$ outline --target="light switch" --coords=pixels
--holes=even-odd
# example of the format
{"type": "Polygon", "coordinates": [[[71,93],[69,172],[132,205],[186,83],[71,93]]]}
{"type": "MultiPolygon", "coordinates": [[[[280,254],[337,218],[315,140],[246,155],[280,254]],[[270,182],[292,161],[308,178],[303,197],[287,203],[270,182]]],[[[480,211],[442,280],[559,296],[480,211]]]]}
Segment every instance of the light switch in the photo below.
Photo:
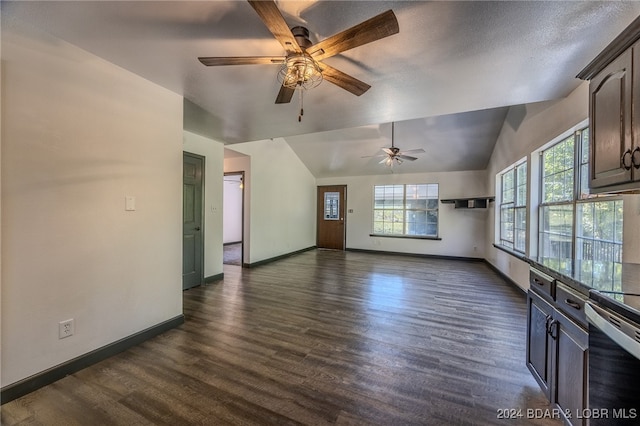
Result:
{"type": "Polygon", "coordinates": [[[126,196],[125,199],[125,211],[135,211],[135,197],[133,196],[126,196]]]}

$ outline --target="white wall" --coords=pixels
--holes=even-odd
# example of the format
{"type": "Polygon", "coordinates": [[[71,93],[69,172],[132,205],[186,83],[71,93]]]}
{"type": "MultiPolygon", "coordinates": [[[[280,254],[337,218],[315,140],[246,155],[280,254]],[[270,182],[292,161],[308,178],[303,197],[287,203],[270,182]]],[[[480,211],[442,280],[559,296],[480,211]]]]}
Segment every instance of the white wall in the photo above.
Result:
{"type": "MultiPolygon", "coordinates": [[[[244,227],[243,234],[243,263],[249,263],[251,248],[251,231],[250,227],[251,207],[251,200],[250,196],[251,190],[251,157],[235,152],[237,153],[232,157],[224,159],[224,172],[244,172],[244,189],[242,193],[244,198],[244,208],[243,217],[240,219],[244,227]]],[[[225,204],[225,214],[227,214],[226,210],[227,206],[225,204]]],[[[225,226],[226,221],[222,224],[225,226]]]]}
{"type": "MultiPolygon", "coordinates": [[[[2,341],[2,317],[1,313],[2,299],[2,260],[2,227],[0,226],[0,381],[1,383],[2,371],[1,367],[2,365],[2,353],[1,349],[2,341]]],[[[2,169],[1,165],[2,161],[1,146],[3,130],[2,129],[2,102],[2,94],[3,92],[1,83],[0,86],[0,176],[2,176],[2,169]]],[[[3,67],[1,58],[3,58],[2,51],[2,44],[0,41],[0,82],[3,82],[3,75],[2,71],[3,67]]],[[[0,224],[2,223],[2,205],[1,188],[0,191],[0,224]]],[[[0,15],[0,38],[2,35],[2,20],[0,15]]],[[[1,6],[0,4],[0,14],[1,12],[1,6]]],[[[0,186],[1,184],[1,178],[0,180],[0,186]]]]}
{"type": "Polygon", "coordinates": [[[243,194],[243,188],[240,187],[242,175],[226,175],[223,187],[224,210],[223,217],[223,241],[225,244],[238,242],[242,241],[243,205],[242,206],[243,194]]]}
{"type": "MultiPolygon", "coordinates": [[[[315,178],[283,139],[276,139],[230,145],[230,148],[250,157],[250,168],[245,175],[245,195],[249,200],[245,205],[245,210],[249,212],[249,226],[245,228],[245,263],[254,263],[310,247],[316,245],[316,187],[315,178]]],[[[233,163],[234,159],[225,160],[225,171],[239,171],[233,163]]]]}
{"type": "Polygon", "coordinates": [[[483,258],[485,246],[485,228],[488,213],[486,209],[455,209],[452,204],[439,204],[439,235],[443,240],[429,240],[400,238],[370,237],[372,226],[373,189],[374,185],[421,183],[439,183],[439,199],[458,197],[462,198],[487,195],[487,191],[485,187],[486,175],[484,171],[407,174],[392,174],[381,167],[381,175],[318,179],[317,185],[334,185],[343,184],[347,185],[347,211],[352,209],[354,213],[347,213],[346,230],[346,248],[435,255],[483,258]]]}
{"type": "Polygon", "coordinates": [[[2,300],[2,387],[182,314],[181,264],[182,164],[182,101],[181,97],[75,47],[3,17],[2,40],[2,300]],[[58,340],[58,321],[75,319],[75,335],[58,340]],[[125,211],[125,196],[136,196],[136,211],[125,211]]]}
{"type": "Polygon", "coordinates": [[[221,229],[223,221],[223,197],[222,193],[224,152],[224,144],[188,131],[183,132],[183,147],[184,151],[203,156],[205,157],[204,190],[204,277],[210,277],[223,273],[223,257],[221,229]]]}
{"type": "MultiPolygon", "coordinates": [[[[511,107],[496,144],[487,171],[487,185],[495,194],[496,174],[526,155],[529,166],[534,162],[531,153],[588,118],[588,83],[584,82],[565,98],[555,101],[511,107]]],[[[529,265],[511,255],[493,247],[495,240],[496,221],[492,207],[492,215],[487,219],[486,250],[486,259],[525,290],[529,288],[529,265]]],[[[637,241],[640,236],[640,212],[638,208],[638,196],[625,196],[624,230],[625,229],[623,252],[625,261],[638,261],[640,255],[637,241]]],[[[527,226],[535,232],[537,228],[537,218],[529,216],[527,226]]],[[[532,176],[532,167],[528,167],[528,183],[537,181],[537,175],[532,176]]],[[[530,210],[529,214],[535,213],[535,205],[530,210]]]]}

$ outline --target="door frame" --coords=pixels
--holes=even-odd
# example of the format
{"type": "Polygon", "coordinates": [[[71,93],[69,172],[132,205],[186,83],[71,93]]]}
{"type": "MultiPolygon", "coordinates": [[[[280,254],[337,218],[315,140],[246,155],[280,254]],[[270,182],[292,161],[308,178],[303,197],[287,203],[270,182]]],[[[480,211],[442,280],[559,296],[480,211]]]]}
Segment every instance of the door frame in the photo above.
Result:
{"type": "MultiPolygon", "coordinates": [[[[200,227],[201,236],[200,241],[199,248],[201,271],[199,279],[199,285],[203,285],[205,281],[204,279],[205,263],[205,255],[204,251],[205,241],[205,188],[206,156],[201,155],[186,151],[183,151],[183,168],[184,166],[184,158],[189,157],[197,159],[201,161],[202,167],[201,185],[200,204],[201,208],[200,227]]],[[[184,214],[184,197],[183,199],[183,216],[184,214]]],[[[184,292],[184,278],[182,286],[184,292]]],[[[183,257],[184,255],[184,245],[183,247],[183,257]]],[[[183,186],[184,184],[184,175],[183,177],[183,186]]],[[[184,225],[184,216],[183,218],[183,227],[184,225]]],[[[184,229],[183,231],[183,237],[184,235],[184,229]]],[[[184,188],[183,193],[184,195],[184,188]]]]}
{"type": "MultiPolygon", "coordinates": [[[[246,186],[245,173],[244,169],[243,171],[223,172],[223,178],[227,176],[240,175],[242,184],[241,193],[241,254],[240,263],[241,267],[245,267],[244,258],[245,236],[245,190],[246,186]]],[[[223,206],[223,216],[224,214],[224,209],[227,206],[223,206]]],[[[224,265],[224,259],[223,262],[224,265]]]]}

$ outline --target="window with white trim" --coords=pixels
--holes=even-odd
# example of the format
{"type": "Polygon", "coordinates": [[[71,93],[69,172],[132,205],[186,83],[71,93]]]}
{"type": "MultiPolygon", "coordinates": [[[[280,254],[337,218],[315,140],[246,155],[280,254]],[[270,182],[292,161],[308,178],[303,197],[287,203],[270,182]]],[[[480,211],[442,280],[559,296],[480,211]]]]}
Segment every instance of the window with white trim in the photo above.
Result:
{"type": "Polygon", "coordinates": [[[602,288],[607,284],[612,286],[611,290],[618,291],[621,287],[621,273],[623,234],[623,201],[617,197],[589,195],[588,185],[589,139],[589,128],[584,128],[577,131],[541,152],[541,202],[539,208],[539,242],[538,254],[544,263],[559,272],[571,275],[587,285],[602,288]]]}
{"type": "Polygon", "coordinates": [[[527,184],[527,165],[526,161],[521,161],[500,174],[501,191],[500,204],[500,223],[499,244],[507,248],[515,251],[524,254],[526,249],[526,230],[527,184]]]}
{"type": "Polygon", "coordinates": [[[382,235],[438,237],[438,184],[401,184],[397,185],[374,185],[373,228],[373,234],[382,235]]]}

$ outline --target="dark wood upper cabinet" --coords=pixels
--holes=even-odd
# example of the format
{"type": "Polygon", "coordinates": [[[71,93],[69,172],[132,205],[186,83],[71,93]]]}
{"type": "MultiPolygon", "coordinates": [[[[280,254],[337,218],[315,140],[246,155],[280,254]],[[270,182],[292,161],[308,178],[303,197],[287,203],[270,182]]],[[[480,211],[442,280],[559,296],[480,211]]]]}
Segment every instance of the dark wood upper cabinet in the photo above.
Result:
{"type": "Polygon", "coordinates": [[[589,80],[590,150],[590,187],[592,193],[615,192],[640,189],[640,42],[640,19],[639,17],[579,74],[578,78],[589,80]]]}
{"type": "Polygon", "coordinates": [[[610,64],[591,81],[589,90],[590,104],[591,147],[590,152],[590,185],[591,189],[604,187],[631,181],[631,170],[624,167],[622,159],[626,152],[630,150],[632,143],[631,129],[632,81],[632,50],[628,50],[610,64]]]}

